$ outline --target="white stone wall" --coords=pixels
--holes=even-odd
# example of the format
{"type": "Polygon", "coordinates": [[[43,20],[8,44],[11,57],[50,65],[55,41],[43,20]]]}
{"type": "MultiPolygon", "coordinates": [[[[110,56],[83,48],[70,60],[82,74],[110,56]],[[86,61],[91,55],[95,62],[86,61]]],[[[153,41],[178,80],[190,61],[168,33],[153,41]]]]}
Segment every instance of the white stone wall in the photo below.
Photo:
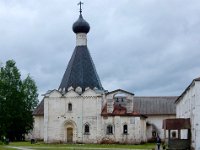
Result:
{"type": "Polygon", "coordinates": [[[142,142],[146,142],[146,136],[145,132],[146,126],[146,120],[139,117],[123,116],[112,116],[114,117],[108,116],[110,117],[102,117],[102,130],[101,128],[102,141],[111,141],[119,143],[130,143],[137,144],[142,142]],[[113,127],[113,134],[107,134],[107,127],[108,125],[112,125],[113,127]],[[123,126],[126,124],[128,127],[128,134],[123,134],[123,126]]]}
{"type": "Polygon", "coordinates": [[[195,146],[197,150],[200,150],[200,113],[199,115],[200,111],[200,82],[195,82],[195,94],[196,92],[195,100],[196,104],[195,102],[195,110],[193,116],[194,116],[194,120],[192,126],[192,131],[193,129],[192,133],[194,134],[193,138],[194,137],[195,146]]]}
{"type": "MultiPolygon", "coordinates": [[[[200,114],[199,116],[200,108],[200,82],[198,81],[193,81],[193,82],[190,87],[186,92],[185,94],[180,100],[177,104],[176,107],[177,118],[190,118],[191,123],[192,139],[192,145],[196,150],[200,150],[200,114]]],[[[181,135],[182,138],[186,138],[187,137],[187,133],[186,132],[182,132],[181,135]]]]}
{"type": "Polygon", "coordinates": [[[158,133],[161,139],[164,139],[164,130],[162,128],[163,120],[165,119],[176,118],[176,115],[150,115],[152,116],[148,116],[147,121],[147,122],[151,125],[147,127],[146,136],[147,134],[147,138],[149,141],[152,137],[153,126],[155,126],[158,131],[158,133]]]}
{"type": "MultiPolygon", "coordinates": [[[[133,143],[138,144],[136,143],[146,142],[146,119],[141,117],[131,116],[109,116],[107,117],[102,117],[102,130],[101,128],[102,141],[105,142],[107,141],[121,143],[133,143]],[[108,124],[113,126],[113,134],[108,134],[106,133],[108,124]],[[123,126],[126,124],[128,127],[128,134],[123,134],[123,126]]],[[[108,113],[112,113],[114,108],[115,100],[114,100],[119,94],[119,98],[122,97],[124,97],[124,99],[123,103],[121,103],[123,107],[126,107],[127,113],[132,113],[133,111],[133,103],[134,97],[133,95],[128,93],[121,90],[117,90],[114,92],[108,93],[105,98],[107,103],[107,111],[108,113]]]]}
{"type": "Polygon", "coordinates": [[[142,120],[140,121],[141,127],[141,142],[147,142],[147,134],[146,136],[147,131],[146,122],[146,118],[139,118],[142,120]]]}
{"type": "Polygon", "coordinates": [[[88,143],[86,142],[95,143],[97,140],[97,136],[100,135],[100,129],[99,125],[101,121],[100,113],[101,113],[102,96],[98,94],[91,90],[87,90],[86,92],[81,95],[79,95],[73,91],[68,92],[67,94],[63,96],[58,94],[60,93],[57,91],[51,93],[50,96],[44,99],[45,105],[44,109],[45,115],[45,120],[46,124],[45,129],[46,132],[44,136],[44,141],[47,142],[66,142],[67,140],[67,126],[71,125],[73,129],[73,142],[88,143]],[[90,133],[93,133],[85,136],[84,132],[84,126],[86,123],[90,125],[90,133]],[[68,104],[71,103],[72,105],[72,111],[68,111],[68,104]]]}
{"type": "Polygon", "coordinates": [[[57,90],[52,91],[51,93],[44,98],[44,141],[48,143],[57,142],[67,142],[67,128],[73,128],[73,143],[100,143],[106,140],[109,140],[113,142],[126,143],[137,143],[146,142],[146,119],[140,117],[124,116],[102,117],[101,114],[102,109],[105,102],[105,96],[94,91],[89,89],[80,95],[76,93],[76,92],[72,90],[63,95],[57,90]],[[108,124],[113,125],[113,135],[109,135],[106,133],[108,124]],[[90,128],[90,134],[85,134],[84,130],[85,124],[88,124],[90,128]],[[125,123],[128,127],[128,134],[123,134],[123,126],[125,123]],[[72,111],[68,111],[68,103],[72,104],[72,111]]]}
{"type": "Polygon", "coordinates": [[[32,132],[29,137],[29,138],[33,138],[39,140],[45,139],[44,138],[44,117],[42,116],[34,116],[34,127],[32,132]]]}
{"type": "Polygon", "coordinates": [[[87,34],[85,33],[77,33],[76,36],[76,45],[79,46],[83,46],[87,45],[87,34]]]}
{"type": "Polygon", "coordinates": [[[114,106],[113,108],[114,104],[114,99],[115,95],[119,94],[123,94],[125,97],[125,104],[126,102],[125,106],[127,110],[127,113],[132,113],[133,111],[133,104],[134,96],[125,92],[124,92],[120,90],[117,91],[109,94],[107,94],[105,98],[106,98],[107,104],[107,112],[111,113],[112,111],[113,113],[114,106]]]}

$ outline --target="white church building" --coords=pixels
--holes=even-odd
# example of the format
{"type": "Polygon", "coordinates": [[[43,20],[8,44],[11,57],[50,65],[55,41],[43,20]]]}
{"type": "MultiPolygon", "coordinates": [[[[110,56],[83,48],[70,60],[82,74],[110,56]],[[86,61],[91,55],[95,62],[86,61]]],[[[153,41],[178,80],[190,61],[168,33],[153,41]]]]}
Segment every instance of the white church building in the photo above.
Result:
{"type": "MultiPolygon", "coordinates": [[[[177,104],[177,113],[178,117],[190,117],[191,113],[189,111],[185,112],[180,109],[184,104],[185,110],[190,109],[190,111],[198,111],[200,106],[199,102],[195,101],[198,106],[194,109],[191,102],[185,102],[184,98],[188,96],[184,93],[181,97],[169,96],[161,96],[149,97],[135,96],[134,93],[119,89],[112,91],[107,91],[102,86],[87,46],[87,34],[90,30],[90,26],[83,18],[80,9],[80,15],[77,21],[73,25],[73,31],[76,35],[76,45],[62,80],[58,89],[50,90],[45,94],[43,99],[33,113],[35,121],[32,136],[37,139],[41,139],[48,143],[53,143],[57,142],[61,143],[133,143],[133,144],[146,142],[154,139],[158,134],[162,139],[164,135],[162,128],[162,122],[164,119],[176,117],[176,109],[175,100],[177,104]]],[[[194,123],[198,128],[200,126],[194,116],[194,123]]],[[[194,89],[187,93],[190,95],[196,90],[194,89]]],[[[198,99],[199,95],[198,94],[192,99],[198,99]]],[[[199,130],[194,131],[199,135],[199,130]]],[[[199,82],[195,86],[200,86],[199,82]]],[[[194,137],[199,139],[200,137],[194,137]]]]}

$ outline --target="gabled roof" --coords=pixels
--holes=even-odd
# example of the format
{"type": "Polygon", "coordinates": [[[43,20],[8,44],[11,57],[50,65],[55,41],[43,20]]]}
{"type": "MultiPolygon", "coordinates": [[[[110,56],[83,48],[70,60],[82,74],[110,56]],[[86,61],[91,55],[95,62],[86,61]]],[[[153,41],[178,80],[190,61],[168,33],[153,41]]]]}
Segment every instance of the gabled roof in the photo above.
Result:
{"type": "Polygon", "coordinates": [[[163,127],[161,128],[168,130],[176,130],[187,129],[191,129],[191,127],[190,118],[176,118],[174,119],[167,119],[163,120],[163,127]]]}
{"type": "Polygon", "coordinates": [[[200,77],[194,79],[193,80],[190,84],[184,91],[177,99],[175,102],[176,103],[178,103],[181,99],[186,93],[194,83],[196,81],[200,81],[200,77]]]}
{"type": "Polygon", "coordinates": [[[87,46],[76,46],[76,47],[70,60],[59,87],[59,89],[65,89],[66,92],[68,88],[72,86],[74,89],[78,87],[78,86],[85,90],[85,88],[89,87],[93,90],[96,86],[97,89],[103,90],[100,80],[96,71],[95,66],[88,50],[87,46]]]}
{"type": "Polygon", "coordinates": [[[117,89],[117,90],[112,91],[105,94],[107,95],[121,91],[121,92],[135,96],[133,95],[135,94],[121,89],[117,89]]]}
{"type": "Polygon", "coordinates": [[[44,99],[43,99],[38,106],[34,109],[33,114],[35,116],[44,116],[44,99]]]}
{"type": "Polygon", "coordinates": [[[175,115],[176,113],[176,111],[175,102],[178,97],[176,96],[151,96],[145,97],[139,96],[135,96],[133,106],[135,107],[132,109],[138,112],[141,114],[148,115],[175,115]]]}
{"type": "Polygon", "coordinates": [[[113,112],[109,113],[107,111],[107,104],[105,105],[104,106],[101,113],[102,116],[136,116],[134,117],[138,116],[141,117],[146,118],[146,116],[134,111],[130,113],[127,113],[127,111],[125,107],[115,104],[114,103],[114,107],[113,112]]]}

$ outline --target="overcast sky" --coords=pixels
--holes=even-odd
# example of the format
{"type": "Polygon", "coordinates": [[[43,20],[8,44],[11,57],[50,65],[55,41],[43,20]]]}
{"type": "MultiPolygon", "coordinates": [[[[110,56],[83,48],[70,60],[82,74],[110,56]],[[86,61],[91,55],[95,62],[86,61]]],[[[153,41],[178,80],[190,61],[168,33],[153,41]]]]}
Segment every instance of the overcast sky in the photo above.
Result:
{"type": "MultiPolygon", "coordinates": [[[[120,88],[134,93],[138,96],[157,96],[164,95],[169,96],[180,95],[193,79],[200,76],[200,0],[123,0],[119,1],[113,0],[84,0],[83,11],[83,17],[90,25],[91,29],[88,35],[88,46],[104,89],[111,91],[120,88]]],[[[17,66],[20,70],[23,78],[29,74],[37,83],[39,94],[42,94],[51,89],[57,89],[60,83],[70,58],[75,47],[75,35],[72,31],[72,25],[78,18],[79,12],[78,1],[70,0],[0,0],[0,62],[4,63],[11,58],[16,61],[17,66]]]]}

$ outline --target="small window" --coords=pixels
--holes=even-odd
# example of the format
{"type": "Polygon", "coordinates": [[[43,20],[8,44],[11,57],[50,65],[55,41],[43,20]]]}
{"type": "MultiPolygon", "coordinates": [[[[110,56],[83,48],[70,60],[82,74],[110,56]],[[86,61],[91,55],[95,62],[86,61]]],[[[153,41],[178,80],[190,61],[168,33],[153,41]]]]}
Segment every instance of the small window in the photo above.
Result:
{"type": "Polygon", "coordinates": [[[116,98],[116,102],[119,102],[118,98],[116,98]]]}
{"type": "Polygon", "coordinates": [[[123,127],[123,134],[128,134],[128,127],[129,126],[125,125],[123,127]]]}
{"type": "Polygon", "coordinates": [[[156,131],[152,131],[152,136],[154,139],[157,135],[156,131]]]}
{"type": "Polygon", "coordinates": [[[72,111],[72,104],[70,102],[68,105],[68,111],[72,111]]]}
{"type": "Polygon", "coordinates": [[[172,134],[172,138],[175,139],[176,137],[176,131],[173,131],[172,134]]]}
{"type": "Polygon", "coordinates": [[[89,134],[90,130],[90,128],[88,124],[86,124],[84,128],[84,130],[85,134],[89,134]]]}
{"type": "Polygon", "coordinates": [[[113,134],[113,126],[112,125],[108,125],[107,128],[107,134],[113,134]]]}

